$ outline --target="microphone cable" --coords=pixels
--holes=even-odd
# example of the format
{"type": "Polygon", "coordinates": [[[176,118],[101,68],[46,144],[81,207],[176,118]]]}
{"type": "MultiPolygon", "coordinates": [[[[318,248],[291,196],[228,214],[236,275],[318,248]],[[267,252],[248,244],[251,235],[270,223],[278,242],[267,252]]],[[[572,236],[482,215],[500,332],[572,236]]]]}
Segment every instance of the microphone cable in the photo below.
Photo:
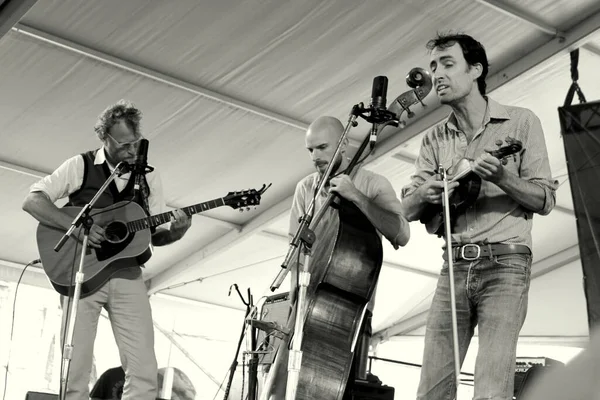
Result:
{"type": "Polygon", "coordinates": [[[12,309],[11,324],[8,349],[7,362],[5,371],[4,382],[3,394],[2,399],[5,400],[6,393],[7,389],[7,383],[9,371],[10,359],[14,330],[16,310],[16,303],[19,285],[23,277],[25,272],[28,267],[41,262],[39,258],[30,262],[26,265],[21,272],[16,284],[13,302],[12,309]]]}

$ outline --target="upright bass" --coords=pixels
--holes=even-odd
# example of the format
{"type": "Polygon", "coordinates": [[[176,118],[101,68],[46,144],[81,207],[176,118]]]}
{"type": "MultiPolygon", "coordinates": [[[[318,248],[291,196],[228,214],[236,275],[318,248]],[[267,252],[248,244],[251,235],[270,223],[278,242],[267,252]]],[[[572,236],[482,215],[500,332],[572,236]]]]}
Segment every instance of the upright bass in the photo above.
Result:
{"type": "MultiPolygon", "coordinates": [[[[370,221],[353,203],[330,193],[316,216],[311,222],[310,230],[314,232],[317,239],[311,251],[311,285],[307,293],[301,340],[301,366],[297,382],[295,400],[312,400],[316,399],[339,400],[343,397],[352,365],[355,347],[367,306],[375,289],[381,268],[383,257],[381,237],[370,221]],[[324,213],[333,213],[335,218],[327,218],[328,224],[319,224],[324,213]]],[[[402,111],[407,111],[412,117],[409,106],[422,100],[431,89],[431,82],[426,71],[418,69],[421,85],[399,96],[390,106],[390,111],[396,123],[402,111]],[[399,112],[391,112],[394,107],[399,108],[399,112]]],[[[367,136],[344,172],[351,176],[354,169],[360,162],[370,138],[367,136]]],[[[269,385],[283,384],[275,381],[276,368],[283,368],[279,355],[260,399],[268,399],[269,385]]],[[[355,125],[356,111],[356,105],[350,123],[355,125]]],[[[406,79],[415,79],[415,68],[406,79]]],[[[290,321],[295,320],[292,314],[290,321]]]]}

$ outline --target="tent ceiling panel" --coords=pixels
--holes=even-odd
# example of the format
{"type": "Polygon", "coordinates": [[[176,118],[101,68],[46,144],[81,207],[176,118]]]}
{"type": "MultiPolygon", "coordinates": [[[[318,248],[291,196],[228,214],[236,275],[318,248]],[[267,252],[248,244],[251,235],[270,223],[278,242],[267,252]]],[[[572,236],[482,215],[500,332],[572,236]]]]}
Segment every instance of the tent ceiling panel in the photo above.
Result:
{"type": "Polygon", "coordinates": [[[304,148],[304,139],[302,133],[286,131],[280,124],[241,110],[224,107],[215,108],[208,99],[198,98],[179,112],[177,117],[164,122],[153,130],[157,137],[153,140],[152,147],[160,150],[155,159],[158,165],[162,165],[161,174],[165,176],[177,176],[178,179],[164,180],[165,192],[171,194],[168,201],[181,206],[223,196],[229,192],[253,188],[259,189],[263,183],[274,185],[262,197],[261,205],[254,213],[242,214],[223,209],[214,210],[206,213],[236,223],[247,220],[246,216],[260,212],[288,196],[299,179],[311,171],[310,158],[304,148]]]}
{"type": "Polygon", "coordinates": [[[0,231],[0,237],[2,241],[0,248],[0,259],[25,264],[39,257],[37,250],[35,233],[37,225],[36,220],[21,210],[23,200],[31,184],[35,182],[34,178],[27,178],[20,174],[0,169],[0,182],[2,182],[4,188],[10,188],[10,192],[3,195],[0,210],[0,231]]]}
{"type": "Polygon", "coordinates": [[[215,238],[223,235],[232,230],[216,221],[204,219],[202,220],[193,220],[192,226],[186,234],[187,241],[182,240],[174,243],[166,247],[155,247],[153,256],[146,264],[145,277],[151,277],[168,268],[173,264],[185,258],[197,250],[197,248],[205,246],[214,240],[215,238]]]}
{"type": "Polygon", "coordinates": [[[598,10],[598,3],[594,0],[584,0],[573,3],[551,0],[502,0],[501,2],[493,1],[489,1],[489,3],[503,3],[516,9],[534,16],[543,21],[547,24],[561,30],[568,30],[573,15],[584,15],[598,10]]]}
{"type": "Polygon", "coordinates": [[[253,263],[249,262],[243,265],[227,264],[226,260],[222,261],[223,272],[206,277],[201,281],[197,281],[181,286],[174,285],[173,289],[165,289],[162,293],[185,298],[204,301],[210,303],[243,310],[245,307],[234,290],[229,294],[230,286],[237,284],[242,295],[247,299],[247,291],[249,287],[256,303],[261,297],[289,291],[289,277],[276,292],[271,292],[267,286],[272,282],[279,271],[284,257],[270,258],[253,263]],[[234,271],[227,271],[233,267],[234,271]]]}
{"type": "MultiPolygon", "coordinates": [[[[100,112],[108,105],[121,98],[131,99],[143,110],[143,134],[168,119],[194,97],[188,93],[92,60],[15,33],[12,33],[0,41],[0,51],[3,55],[0,60],[4,79],[0,80],[0,91],[11,94],[3,104],[3,111],[0,115],[0,122],[3,127],[0,138],[3,144],[0,150],[0,159],[43,171],[52,171],[65,159],[86,149],[97,147],[98,143],[93,127],[100,112]],[[36,145],[23,147],[23,139],[36,145]]],[[[149,154],[155,153],[151,145],[149,154]]]]}
{"type": "MultiPolygon", "coordinates": [[[[291,4],[274,1],[241,3],[231,0],[214,4],[208,9],[191,0],[178,2],[178,8],[166,3],[150,3],[140,0],[128,2],[126,7],[116,0],[101,3],[87,3],[83,5],[75,0],[38,3],[23,20],[25,24],[230,96],[285,114],[302,121],[309,121],[326,111],[337,116],[346,116],[353,103],[368,99],[371,78],[379,73],[391,77],[390,93],[406,91],[403,77],[415,65],[426,66],[426,52],[423,45],[434,32],[418,29],[422,24],[434,22],[438,31],[458,27],[479,37],[483,43],[495,43],[489,49],[491,61],[511,60],[545,40],[545,35],[529,25],[517,22],[510,17],[469,0],[412,2],[401,7],[381,0],[375,7],[372,3],[337,1],[324,3],[316,0],[291,4]],[[223,38],[235,38],[234,44],[223,47],[223,38]],[[356,98],[358,84],[362,87],[362,98],[356,98]],[[486,21],[485,28],[480,22],[483,17],[486,21]],[[378,24],[367,23],[367,18],[378,24]]],[[[570,20],[579,14],[564,12],[565,19],[570,20]]]]}
{"type": "Polygon", "coordinates": [[[535,260],[540,260],[559,252],[577,243],[577,238],[576,221],[573,215],[557,211],[553,211],[547,216],[534,215],[532,232],[533,242],[533,251],[535,260]]]}
{"type": "Polygon", "coordinates": [[[587,317],[584,294],[581,288],[583,276],[580,261],[576,261],[531,281],[528,315],[521,334],[525,336],[584,336],[588,334],[587,327],[587,317]]]}
{"type": "MultiPolygon", "coordinates": [[[[200,279],[202,283],[194,284],[188,284],[183,286],[173,285],[173,289],[166,290],[163,292],[186,298],[201,299],[217,304],[239,307],[238,299],[227,295],[230,285],[237,282],[241,291],[250,286],[256,297],[273,293],[263,293],[274,279],[280,269],[281,259],[288,248],[283,247],[279,238],[260,235],[250,237],[228,251],[217,255],[206,262],[198,269],[189,269],[178,277],[178,282],[189,282],[200,279]],[[202,289],[197,289],[200,284],[202,289]]],[[[288,291],[287,286],[282,286],[280,291],[288,291]]]]}
{"type": "Polygon", "coordinates": [[[406,272],[393,269],[394,268],[383,268],[380,275],[377,288],[373,321],[373,330],[378,331],[386,328],[396,322],[407,318],[421,311],[421,307],[427,309],[430,303],[437,283],[437,278],[433,278],[413,275],[407,276],[406,272]]]}

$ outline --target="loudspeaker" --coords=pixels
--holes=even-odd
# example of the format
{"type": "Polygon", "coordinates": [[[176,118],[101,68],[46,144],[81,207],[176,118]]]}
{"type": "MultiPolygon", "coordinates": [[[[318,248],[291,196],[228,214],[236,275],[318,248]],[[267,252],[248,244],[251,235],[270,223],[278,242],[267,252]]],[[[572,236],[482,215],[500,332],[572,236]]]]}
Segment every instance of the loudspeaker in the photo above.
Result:
{"type": "Polygon", "coordinates": [[[542,375],[550,370],[557,368],[564,368],[564,363],[554,359],[546,357],[517,357],[514,384],[514,400],[521,400],[525,395],[533,386],[542,375]]]}
{"type": "Polygon", "coordinates": [[[515,382],[514,399],[518,400],[522,399],[529,389],[530,389],[547,367],[542,366],[538,365],[534,365],[525,372],[519,372],[515,373],[515,382]]]}
{"type": "Polygon", "coordinates": [[[600,151],[600,100],[581,104],[564,106],[559,108],[559,115],[571,190],[576,220],[580,256],[583,272],[583,285],[586,302],[589,327],[600,326],[600,270],[598,266],[600,262],[600,252],[597,245],[600,235],[600,187],[598,183],[600,176],[600,164],[597,159],[600,151]]]}
{"type": "Polygon", "coordinates": [[[59,396],[55,394],[51,394],[39,392],[34,392],[28,391],[26,394],[25,400],[58,400],[59,396]]]}
{"type": "MultiPolygon", "coordinates": [[[[289,292],[283,293],[267,297],[261,309],[260,318],[261,321],[270,322],[274,322],[282,327],[286,326],[290,310],[289,292]]],[[[257,346],[261,346],[256,350],[267,351],[267,353],[260,356],[259,361],[260,364],[272,364],[277,350],[281,343],[281,339],[267,334],[264,330],[259,330],[257,337],[257,346]]]]}

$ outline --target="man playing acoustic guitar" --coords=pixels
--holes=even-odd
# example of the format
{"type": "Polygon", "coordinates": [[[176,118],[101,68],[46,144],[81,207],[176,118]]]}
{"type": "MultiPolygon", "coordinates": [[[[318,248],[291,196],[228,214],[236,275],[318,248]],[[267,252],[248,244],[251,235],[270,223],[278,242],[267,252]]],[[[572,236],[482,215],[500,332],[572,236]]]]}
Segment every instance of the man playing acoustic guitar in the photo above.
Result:
{"type": "MultiPolygon", "coordinates": [[[[403,205],[407,218],[412,221],[421,219],[426,209],[441,205],[443,184],[436,175],[439,164],[447,171],[465,157],[469,159],[473,177],[481,180],[480,194],[473,203],[464,207],[453,218],[451,252],[454,260],[459,358],[463,362],[476,325],[479,330],[479,349],[476,361],[474,383],[474,399],[511,400],[513,395],[517,339],[526,315],[530,277],[532,240],[531,233],[533,213],[547,215],[555,205],[556,184],[552,179],[544,137],[540,121],[530,110],[501,105],[486,97],[487,56],[482,45],[469,35],[445,35],[431,40],[427,46],[431,51],[430,66],[438,99],[452,108],[452,114],[424,135],[411,184],[402,189],[403,205]],[[510,136],[509,145],[517,141],[523,145],[520,152],[500,160],[492,155],[510,136]]],[[[423,364],[417,398],[423,400],[451,400],[456,396],[448,270],[447,261],[442,268],[427,321],[423,364]]],[[[457,191],[458,182],[449,183],[449,189],[457,191]]]]}
{"type": "MultiPolygon", "coordinates": [[[[154,339],[152,317],[148,296],[139,265],[121,269],[113,275],[97,290],[90,295],[80,299],[78,309],[73,339],[74,348],[69,369],[67,395],[68,400],[87,400],[89,396],[88,383],[92,365],[93,348],[99,316],[102,308],[107,308],[126,377],[123,395],[123,399],[155,399],[157,394],[157,363],[154,350],[154,339]]],[[[142,137],[140,131],[141,112],[129,102],[121,101],[106,109],[100,116],[94,129],[102,144],[100,149],[84,153],[68,159],[51,174],[33,185],[23,204],[23,209],[43,224],[67,230],[74,218],[54,205],[57,200],[68,196],[70,206],[83,206],[89,202],[120,161],[132,162],[142,137]]],[[[174,210],[169,229],[156,228],[151,237],[152,245],[163,246],[181,239],[191,225],[191,219],[181,210],[174,210]]],[[[134,199],[134,182],[128,173],[117,178],[100,197],[94,207],[103,208],[122,201],[134,199]]],[[[151,214],[158,214],[166,210],[159,174],[154,171],[147,174],[144,180],[149,193],[137,201],[151,214]]],[[[106,238],[104,228],[94,224],[89,232],[89,246],[98,249],[106,238]]],[[[69,299],[63,296],[63,320],[67,316],[69,299]]],[[[77,263],[79,255],[74,254],[73,259],[77,263]]],[[[60,266],[70,270],[72,265],[60,266]]]]}

